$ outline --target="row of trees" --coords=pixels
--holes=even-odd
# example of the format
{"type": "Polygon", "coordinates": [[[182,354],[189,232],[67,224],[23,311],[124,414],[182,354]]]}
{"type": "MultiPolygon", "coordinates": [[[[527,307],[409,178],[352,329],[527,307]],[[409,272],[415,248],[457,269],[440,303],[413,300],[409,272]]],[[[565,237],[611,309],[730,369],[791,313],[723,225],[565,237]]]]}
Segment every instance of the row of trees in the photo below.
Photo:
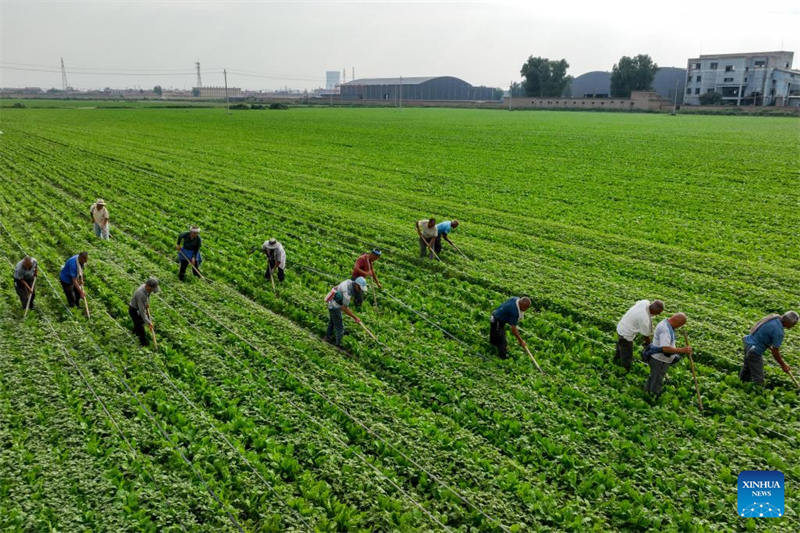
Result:
{"type": "MultiPolygon", "coordinates": [[[[565,59],[551,60],[547,58],[530,56],[522,66],[520,73],[524,80],[512,83],[511,92],[513,96],[542,97],[565,97],[570,96],[571,84],[574,78],[566,73],[570,65],[565,59]]],[[[611,97],[629,97],[632,91],[650,90],[654,79],[659,68],[649,55],[641,54],[634,57],[623,56],[618,63],[613,65],[611,77],[611,97]]]]}

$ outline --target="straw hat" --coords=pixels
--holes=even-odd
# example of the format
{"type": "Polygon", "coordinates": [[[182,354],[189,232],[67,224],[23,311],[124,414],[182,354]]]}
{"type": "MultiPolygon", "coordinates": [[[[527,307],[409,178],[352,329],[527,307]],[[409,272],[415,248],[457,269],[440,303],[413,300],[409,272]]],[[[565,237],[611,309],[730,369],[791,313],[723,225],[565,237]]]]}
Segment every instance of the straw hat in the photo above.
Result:
{"type": "Polygon", "coordinates": [[[106,205],[104,200],[102,198],[98,198],[96,201],[96,205],[99,206],[104,206],[106,205]]]}

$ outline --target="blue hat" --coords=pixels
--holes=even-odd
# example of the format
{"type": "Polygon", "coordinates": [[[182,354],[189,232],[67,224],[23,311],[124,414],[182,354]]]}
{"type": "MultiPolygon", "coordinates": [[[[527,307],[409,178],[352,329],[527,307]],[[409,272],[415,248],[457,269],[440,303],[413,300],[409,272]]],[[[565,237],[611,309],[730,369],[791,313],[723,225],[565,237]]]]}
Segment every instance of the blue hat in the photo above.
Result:
{"type": "Polygon", "coordinates": [[[377,256],[381,256],[381,252],[382,253],[380,249],[375,248],[375,249],[372,250],[371,253],[377,256]]]}
{"type": "Polygon", "coordinates": [[[367,285],[366,280],[362,277],[358,277],[354,282],[360,286],[362,291],[366,292],[367,290],[367,285]]]}

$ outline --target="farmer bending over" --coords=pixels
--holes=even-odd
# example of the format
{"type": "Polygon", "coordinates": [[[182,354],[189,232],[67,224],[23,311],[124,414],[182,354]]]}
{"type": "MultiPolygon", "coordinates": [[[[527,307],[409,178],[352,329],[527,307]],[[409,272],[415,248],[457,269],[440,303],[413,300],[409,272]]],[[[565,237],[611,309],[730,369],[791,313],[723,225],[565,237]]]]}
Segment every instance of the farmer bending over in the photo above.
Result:
{"type": "Polygon", "coordinates": [[[363,277],[359,277],[354,280],[346,280],[342,282],[337,286],[331,289],[325,300],[327,304],[329,316],[329,320],[327,326],[327,332],[324,340],[331,343],[335,333],[335,343],[337,347],[342,347],[342,338],[344,334],[344,327],[342,317],[342,311],[353,318],[358,323],[362,322],[352,311],[349,306],[351,300],[357,293],[360,294],[367,291],[367,286],[366,281],[363,277]]]}
{"type": "Polygon", "coordinates": [[[525,347],[526,343],[520,336],[517,326],[524,316],[524,312],[528,310],[532,304],[530,298],[526,297],[512,297],[495,309],[490,318],[490,343],[497,348],[498,357],[502,359],[507,359],[507,342],[505,326],[507,324],[511,326],[511,332],[516,338],[520,346],[525,347]]]}
{"type": "Polygon", "coordinates": [[[191,262],[192,270],[195,276],[200,277],[199,268],[202,261],[202,257],[200,253],[200,249],[202,245],[202,240],[199,234],[201,229],[197,226],[191,226],[189,231],[181,233],[178,237],[176,247],[178,251],[178,258],[180,265],[179,277],[180,281],[185,281],[185,271],[191,262]]]}
{"type": "Polygon", "coordinates": [[[790,311],[781,316],[776,314],[766,316],[752,327],[748,336],[743,337],[744,357],[743,366],[739,375],[740,379],[745,382],[750,381],[763,387],[764,380],[763,355],[767,348],[771,350],[773,357],[785,373],[790,373],[790,369],[781,356],[780,350],[786,329],[792,329],[798,322],[798,313],[790,311]]]}
{"type": "Polygon", "coordinates": [[[645,386],[645,391],[659,397],[663,388],[663,383],[670,365],[680,360],[680,354],[693,354],[692,347],[676,348],[675,337],[675,331],[687,323],[687,316],[683,313],[676,313],[669,318],[661,321],[655,329],[653,343],[646,350],[646,354],[649,355],[648,363],[650,367],[650,373],[645,386]]]}
{"type": "Polygon", "coordinates": [[[626,371],[630,371],[633,358],[633,341],[637,335],[643,336],[643,343],[649,346],[653,329],[652,322],[652,317],[661,314],[664,308],[662,300],[656,300],[651,303],[647,300],[639,300],[624,315],[617,325],[618,337],[614,361],[623,367],[626,371]]]}
{"type": "Polygon", "coordinates": [[[34,303],[35,297],[35,288],[33,284],[34,279],[38,276],[38,265],[36,259],[26,255],[23,259],[16,264],[14,272],[14,285],[23,309],[27,308],[30,299],[30,310],[35,309],[34,303]]]}

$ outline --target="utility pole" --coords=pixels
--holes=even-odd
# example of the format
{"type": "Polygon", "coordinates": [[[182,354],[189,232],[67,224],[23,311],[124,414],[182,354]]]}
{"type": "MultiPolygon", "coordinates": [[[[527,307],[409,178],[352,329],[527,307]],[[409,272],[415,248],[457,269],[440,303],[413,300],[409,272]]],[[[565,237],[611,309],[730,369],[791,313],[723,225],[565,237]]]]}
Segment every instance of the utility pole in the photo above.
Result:
{"type": "Polygon", "coordinates": [[[400,77],[399,96],[399,106],[401,112],[402,110],[402,95],[403,83],[403,79],[401,75],[400,77]]]}
{"type": "Polygon", "coordinates": [[[674,116],[676,113],[677,106],[677,102],[679,83],[679,79],[676,79],[676,81],[674,99],[672,114],[674,116]]]}
{"type": "Polygon", "coordinates": [[[67,90],[68,84],[67,79],[64,62],[63,57],[61,59],[61,64],[62,84],[62,88],[65,93],[67,90]]]}
{"type": "Polygon", "coordinates": [[[345,84],[346,82],[346,69],[343,69],[342,74],[342,84],[345,84]]]}
{"type": "Polygon", "coordinates": [[[197,73],[196,76],[197,77],[196,81],[196,85],[197,89],[202,87],[201,75],[200,66],[200,62],[196,62],[195,64],[197,73]]]}
{"type": "Polygon", "coordinates": [[[353,66],[352,69],[351,81],[354,81],[355,79],[355,70],[353,66]]]}
{"type": "Polygon", "coordinates": [[[229,115],[229,106],[228,93],[227,76],[227,72],[225,68],[223,71],[225,83],[225,92],[226,110],[229,115]]]}

